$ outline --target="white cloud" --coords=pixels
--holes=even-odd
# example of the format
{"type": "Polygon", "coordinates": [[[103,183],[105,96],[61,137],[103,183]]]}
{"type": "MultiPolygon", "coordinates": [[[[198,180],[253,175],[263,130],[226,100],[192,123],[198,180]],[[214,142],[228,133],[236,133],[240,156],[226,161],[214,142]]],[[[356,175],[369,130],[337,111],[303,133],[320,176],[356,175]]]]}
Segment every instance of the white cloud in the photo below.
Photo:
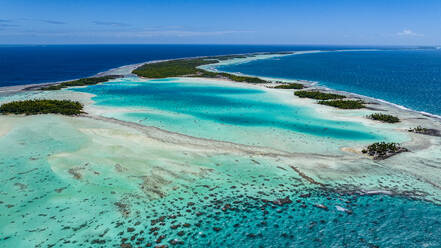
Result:
{"type": "Polygon", "coordinates": [[[405,29],[402,31],[397,33],[398,36],[424,36],[421,34],[416,33],[409,29],[405,29]]]}

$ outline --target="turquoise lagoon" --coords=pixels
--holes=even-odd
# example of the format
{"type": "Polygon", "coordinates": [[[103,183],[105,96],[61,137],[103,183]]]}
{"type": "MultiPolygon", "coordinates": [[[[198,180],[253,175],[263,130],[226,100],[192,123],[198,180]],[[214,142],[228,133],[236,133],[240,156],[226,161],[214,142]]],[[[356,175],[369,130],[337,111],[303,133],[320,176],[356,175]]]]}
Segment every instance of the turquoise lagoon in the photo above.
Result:
{"type": "Polygon", "coordinates": [[[35,98],[68,94],[75,96],[81,92],[94,94],[95,104],[86,108],[92,113],[117,119],[98,120],[84,117],[74,118],[53,115],[39,116],[0,116],[0,196],[0,247],[153,247],[162,245],[181,247],[441,247],[441,207],[429,195],[440,190],[418,177],[395,168],[402,160],[391,160],[390,164],[379,163],[340,150],[341,146],[359,146],[379,140],[401,141],[409,138],[380,125],[369,126],[358,121],[350,121],[344,117],[364,116],[364,112],[350,111],[331,117],[309,106],[291,102],[292,93],[223,82],[195,79],[140,80],[134,77],[98,85],[51,93],[37,93],[31,96],[35,98]]]}
{"type": "Polygon", "coordinates": [[[265,146],[293,152],[306,152],[337,149],[343,145],[363,144],[385,140],[401,141],[407,139],[396,133],[388,133],[379,129],[368,128],[359,122],[338,120],[331,117],[322,115],[309,106],[292,104],[292,91],[270,90],[260,87],[245,86],[241,84],[224,81],[178,78],[154,80],[140,80],[136,78],[128,78],[118,81],[74,90],[96,95],[92,99],[97,107],[108,107],[110,111],[104,111],[103,115],[148,126],[155,126],[166,130],[196,137],[212,139],[256,146],[265,146]]]}

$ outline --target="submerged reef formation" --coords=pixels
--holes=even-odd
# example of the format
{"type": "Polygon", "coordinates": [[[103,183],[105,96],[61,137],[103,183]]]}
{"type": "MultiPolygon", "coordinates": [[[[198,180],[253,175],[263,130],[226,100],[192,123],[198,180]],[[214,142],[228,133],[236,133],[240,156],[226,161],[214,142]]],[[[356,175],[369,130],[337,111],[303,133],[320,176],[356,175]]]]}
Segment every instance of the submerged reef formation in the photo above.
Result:
{"type": "Polygon", "coordinates": [[[77,101],[63,100],[57,100],[40,99],[36,100],[15,101],[4,104],[0,106],[0,113],[5,114],[23,114],[27,115],[46,114],[76,115],[83,113],[83,105],[77,101]]]}
{"type": "Polygon", "coordinates": [[[0,177],[4,183],[0,205],[1,234],[0,247],[21,247],[76,247],[82,244],[89,247],[237,247],[343,246],[349,244],[353,246],[388,247],[391,240],[400,245],[412,243],[419,244],[429,241],[436,247],[440,242],[439,235],[432,235],[440,230],[439,221],[431,216],[441,215],[441,209],[431,202],[408,199],[424,193],[418,186],[424,183],[386,166],[379,168],[370,160],[358,160],[353,165],[343,158],[314,154],[292,154],[267,148],[241,145],[186,136],[136,124],[102,118],[69,118],[54,116],[30,116],[18,119],[3,115],[4,121],[14,123],[18,130],[0,140],[0,177]],[[331,180],[333,170],[340,180],[331,180]],[[397,240],[392,238],[404,233],[404,238],[397,240]],[[26,141],[24,145],[10,140],[26,141]],[[379,234],[388,235],[383,239],[378,239],[379,234]],[[434,226],[428,233],[426,225],[434,226]],[[322,164],[332,164],[329,168],[322,164]]]}
{"type": "Polygon", "coordinates": [[[362,152],[367,154],[372,157],[373,157],[374,160],[382,160],[403,152],[407,152],[410,151],[406,148],[400,146],[399,144],[391,142],[390,143],[382,142],[377,142],[370,145],[365,149],[362,150],[362,152]]]}
{"type": "Polygon", "coordinates": [[[84,86],[93,85],[111,80],[114,79],[122,77],[118,75],[107,75],[109,76],[95,77],[86,78],[65,82],[39,88],[41,90],[58,90],[69,87],[80,86],[84,86]]]}
{"type": "Polygon", "coordinates": [[[379,113],[374,113],[372,114],[367,116],[367,118],[374,120],[377,120],[382,122],[391,123],[396,123],[400,122],[400,119],[398,117],[391,115],[379,113]]]}

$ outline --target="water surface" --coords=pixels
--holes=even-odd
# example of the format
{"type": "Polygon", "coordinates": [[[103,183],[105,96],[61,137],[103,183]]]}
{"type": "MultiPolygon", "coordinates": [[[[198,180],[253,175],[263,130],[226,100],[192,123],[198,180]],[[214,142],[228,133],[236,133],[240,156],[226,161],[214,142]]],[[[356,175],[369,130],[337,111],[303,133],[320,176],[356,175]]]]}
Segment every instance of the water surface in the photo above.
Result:
{"type": "Polygon", "coordinates": [[[289,102],[293,97],[290,91],[281,94],[288,99],[284,102],[280,95],[281,91],[271,91],[255,87],[246,87],[228,82],[192,79],[167,79],[144,81],[140,81],[135,78],[129,78],[117,81],[75,90],[96,95],[93,99],[97,106],[117,108],[105,114],[106,116],[134,122],[192,136],[233,142],[242,144],[257,145],[287,149],[293,151],[307,151],[315,140],[325,147],[339,148],[333,143],[354,142],[368,142],[391,139],[392,135],[369,128],[360,123],[327,119],[317,113],[310,107],[295,105],[289,102]],[[311,140],[303,146],[298,146],[299,140],[304,140],[306,135],[311,140]]]}
{"type": "MultiPolygon", "coordinates": [[[[60,80],[68,80],[91,76],[97,73],[121,66],[155,60],[169,59],[198,56],[206,56],[243,53],[290,51],[318,49],[314,46],[294,46],[260,45],[0,45],[0,87],[7,86],[59,81],[60,80]]],[[[326,46],[321,46],[320,49],[332,49],[338,47],[326,46]]]]}
{"type": "Polygon", "coordinates": [[[270,77],[316,81],[323,85],[334,89],[347,91],[381,99],[416,110],[441,115],[441,50],[390,50],[386,51],[325,52],[319,53],[301,54],[265,60],[257,60],[247,63],[218,66],[218,69],[230,72],[240,72],[246,74],[270,77]]]}

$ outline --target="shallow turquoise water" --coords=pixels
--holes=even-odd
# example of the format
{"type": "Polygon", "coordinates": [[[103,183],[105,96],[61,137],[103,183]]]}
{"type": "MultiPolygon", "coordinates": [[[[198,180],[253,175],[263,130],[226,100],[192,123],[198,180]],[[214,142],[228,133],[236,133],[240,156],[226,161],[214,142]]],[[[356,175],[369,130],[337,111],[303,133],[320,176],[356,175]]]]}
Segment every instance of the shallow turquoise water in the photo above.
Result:
{"type": "Polygon", "coordinates": [[[104,115],[125,120],[158,127],[171,131],[199,137],[230,141],[244,144],[281,146],[277,148],[293,149],[298,146],[291,139],[308,136],[312,139],[342,142],[370,142],[378,140],[388,140],[391,136],[380,131],[368,128],[359,123],[347,121],[336,121],[322,118],[310,108],[303,106],[297,106],[283,102],[276,93],[254,88],[235,87],[227,83],[218,83],[176,79],[167,79],[138,82],[134,79],[129,78],[122,81],[108,83],[74,90],[95,94],[94,100],[97,106],[127,108],[123,111],[116,109],[104,115]],[[274,137],[281,137],[279,141],[274,142],[274,137]]]}
{"type": "MultiPolygon", "coordinates": [[[[53,117],[45,119],[31,119],[33,124],[28,123],[0,139],[0,177],[2,198],[0,204],[0,247],[77,247],[81,245],[89,247],[118,247],[122,244],[145,247],[149,244],[191,247],[441,247],[441,223],[439,219],[441,207],[432,203],[395,196],[353,194],[326,189],[311,184],[291,170],[274,168],[275,161],[257,157],[252,158],[223,155],[211,158],[199,165],[211,171],[207,176],[194,180],[188,180],[183,184],[174,183],[177,189],[160,198],[151,198],[143,195],[142,190],[136,187],[138,179],[131,177],[126,178],[114,171],[107,172],[103,164],[91,164],[83,170],[97,171],[77,180],[65,172],[57,172],[48,164],[47,157],[54,153],[75,151],[88,142],[85,136],[67,124],[53,117]],[[287,197],[293,201],[282,206],[271,201],[287,197]],[[322,204],[329,209],[317,208],[314,204],[322,204]],[[135,187],[127,189],[130,184],[135,187]]],[[[83,157],[79,165],[85,165],[90,158],[83,157]]],[[[95,154],[89,156],[105,156],[95,154]]]]}
{"type": "MultiPolygon", "coordinates": [[[[327,181],[325,174],[305,176],[293,169],[306,161],[256,153],[241,155],[226,153],[219,147],[219,153],[203,152],[185,143],[173,146],[166,142],[136,139],[144,135],[136,131],[130,136],[122,135],[128,128],[114,124],[89,120],[47,115],[14,118],[18,120],[10,132],[0,138],[0,247],[152,247],[159,245],[184,247],[441,247],[441,206],[428,201],[411,199],[412,194],[424,196],[425,182],[416,176],[394,170],[393,164],[379,164],[363,161],[352,165],[350,160],[342,161],[345,176],[334,182],[327,181]],[[361,195],[356,185],[396,192],[405,191],[396,195],[361,195]],[[277,200],[289,199],[284,205],[277,200]]],[[[142,81],[133,78],[74,90],[96,94],[93,101],[105,110],[104,115],[198,137],[231,141],[244,144],[269,146],[294,151],[333,152],[343,145],[354,145],[397,138],[394,133],[387,133],[355,122],[328,120],[309,108],[289,104],[274,93],[257,88],[243,88],[228,84],[176,79],[142,81]]]]}

